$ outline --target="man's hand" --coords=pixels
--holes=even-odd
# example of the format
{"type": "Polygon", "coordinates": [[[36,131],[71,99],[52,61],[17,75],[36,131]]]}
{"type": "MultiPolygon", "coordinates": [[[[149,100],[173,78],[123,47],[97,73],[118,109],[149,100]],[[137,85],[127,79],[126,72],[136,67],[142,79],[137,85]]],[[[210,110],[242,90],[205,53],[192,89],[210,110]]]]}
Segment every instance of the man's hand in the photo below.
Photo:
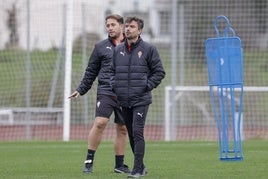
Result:
{"type": "Polygon", "coordinates": [[[77,91],[73,92],[68,98],[76,98],[81,95],[80,94],[80,93],[77,91]]]}

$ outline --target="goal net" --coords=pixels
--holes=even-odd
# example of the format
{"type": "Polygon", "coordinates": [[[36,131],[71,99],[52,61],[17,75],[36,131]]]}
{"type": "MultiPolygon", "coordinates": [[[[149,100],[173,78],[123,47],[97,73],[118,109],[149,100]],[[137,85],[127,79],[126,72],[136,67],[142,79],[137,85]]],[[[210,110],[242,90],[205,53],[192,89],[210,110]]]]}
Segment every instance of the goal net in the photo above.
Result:
{"type": "MultiPolygon", "coordinates": [[[[170,86],[165,86],[165,140],[189,140],[193,139],[206,140],[217,140],[218,134],[210,96],[209,86],[176,86],[174,89],[170,86]],[[175,110],[175,116],[172,115],[173,110],[175,110]],[[176,108],[171,108],[174,104],[176,108]]],[[[264,110],[267,106],[266,100],[264,98],[268,96],[268,87],[248,86],[243,88],[244,94],[244,98],[241,126],[236,126],[241,128],[242,133],[241,138],[246,139],[259,137],[262,138],[267,138],[268,122],[266,119],[266,114],[264,110]]],[[[234,100],[239,100],[239,94],[238,94],[234,100]]]]}
{"type": "MultiPolygon", "coordinates": [[[[214,19],[219,15],[225,15],[230,21],[237,35],[241,38],[243,50],[244,78],[244,86],[253,87],[249,92],[245,87],[243,118],[244,140],[252,137],[268,139],[266,127],[267,123],[266,111],[268,106],[266,89],[257,86],[267,86],[268,60],[268,0],[227,0],[223,1],[205,0],[143,0],[100,0],[96,1],[74,0],[55,0],[51,1],[23,0],[0,0],[0,132],[0,141],[15,140],[63,140],[63,132],[65,128],[66,101],[70,103],[69,117],[70,121],[69,140],[86,140],[95,118],[96,89],[97,81],[86,95],[71,101],[66,100],[64,93],[67,89],[73,92],[80,83],[95,43],[107,37],[105,29],[105,16],[111,13],[120,14],[124,17],[135,15],[144,19],[145,24],[141,36],[146,41],[156,46],[158,50],[166,72],[166,76],[159,86],[153,90],[153,101],[149,109],[145,127],[145,140],[216,140],[216,129],[209,96],[207,89],[208,82],[205,55],[205,40],[216,35],[213,26],[214,19]],[[67,52],[73,54],[67,58],[72,61],[66,64],[66,41],[73,47],[67,52]],[[174,91],[167,86],[183,86],[174,91]],[[67,6],[67,2],[72,2],[72,13],[67,6]],[[66,78],[71,81],[71,85],[66,85],[66,78]],[[68,18],[67,14],[72,14],[72,22],[68,18]],[[66,68],[69,73],[71,77],[66,77],[66,68]]],[[[103,140],[113,140],[115,136],[114,116],[112,116],[103,134],[103,140]]]]}

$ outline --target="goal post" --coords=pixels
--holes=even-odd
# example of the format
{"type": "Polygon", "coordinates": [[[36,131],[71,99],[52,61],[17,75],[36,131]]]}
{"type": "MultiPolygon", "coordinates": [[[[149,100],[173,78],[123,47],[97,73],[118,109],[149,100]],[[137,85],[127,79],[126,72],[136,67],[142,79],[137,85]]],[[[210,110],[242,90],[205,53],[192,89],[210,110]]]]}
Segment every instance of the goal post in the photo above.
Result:
{"type": "Polygon", "coordinates": [[[71,108],[70,99],[68,99],[68,97],[71,93],[71,81],[72,61],[72,48],[73,34],[72,30],[73,26],[73,0],[67,0],[66,3],[66,32],[65,61],[65,67],[64,94],[64,100],[63,98],[64,103],[63,105],[64,109],[64,113],[63,130],[63,140],[65,141],[69,141],[70,139],[70,113],[71,108]]]}
{"type": "MultiPolygon", "coordinates": [[[[165,141],[176,140],[176,137],[180,131],[179,131],[175,130],[179,127],[186,126],[195,126],[195,119],[185,119],[184,111],[176,110],[183,114],[178,114],[176,119],[171,119],[172,107],[171,109],[172,101],[174,98],[177,103],[184,97],[186,97],[186,94],[196,94],[194,95],[189,95],[193,97],[188,96],[188,100],[192,104],[192,108],[196,107],[202,114],[196,114],[197,118],[201,118],[202,115],[206,118],[208,123],[204,123],[198,122],[198,125],[202,125],[207,126],[213,125],[215,124],[208,124],[212,121],[214,122],[213,114],[211,110],[209,94],[209,86],[177,86],[173,89],[172,86],[166,86],[165,89],[165,141]],[[171,96],[173,90],[175,90],[175,97],[171,96]],[[177,121],[173,124],[172,121],[177,121]],[[173,131],[178,131],[174,133],[173,131]],[[201,99],[196,99],[199,98],[201,99]]],[[[268,93],[268,87],[264,86],[244,86],[243,90],[245,94],[249,93],[253,94],[262,93],[268,93]]],[[[246,107],[244,110],[250,108],[251,95],[246,95],[246,104],[245,102],[246,107]]],[[[194,110],[187,106],[187,113],[193,113],[194,110]]],[[[243,120],[247,120],[249,124],[250,120],[245,118],[248,116],[243,115],[243,120]]],[[[241,129],[243,129],[243,121],[241,121],[241,129]]],[[[265,123],[264,125],[268,125],[265,121],[260,121],[265,123]]],[[[246,114],[251,112],[245,111],[246,114]]]]}

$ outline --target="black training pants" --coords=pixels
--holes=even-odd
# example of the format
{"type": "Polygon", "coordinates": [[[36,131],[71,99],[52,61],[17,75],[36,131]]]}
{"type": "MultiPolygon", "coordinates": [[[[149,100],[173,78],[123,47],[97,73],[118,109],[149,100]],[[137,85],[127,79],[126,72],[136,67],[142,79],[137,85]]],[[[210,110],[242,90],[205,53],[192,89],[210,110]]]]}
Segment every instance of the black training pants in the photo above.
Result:
{"type": "Polygon", "coordinates": [[[147,114],[149,106],[150,105],[147,105],[143,106],[137,106],[129,108],[127,107],[122,107],[122,112],[128,132],[129,139],[132,151],[133,151],[134,157],[134,168],[138,169],[144,167],[143,161],[145,150],[144,129],[147,114]]]}

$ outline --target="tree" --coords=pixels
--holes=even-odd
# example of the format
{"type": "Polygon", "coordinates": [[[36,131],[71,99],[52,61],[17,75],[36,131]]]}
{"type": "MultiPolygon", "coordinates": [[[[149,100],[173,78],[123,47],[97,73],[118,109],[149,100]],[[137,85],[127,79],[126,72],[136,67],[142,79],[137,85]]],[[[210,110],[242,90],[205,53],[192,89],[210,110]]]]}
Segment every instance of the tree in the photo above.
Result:
{"type": "Polygon", "coordinates": [[[11,7],[10,9],[6,10],[7,14],[7,20],[6,22],[9,33],[9,40],[6,44],[6,48],[17,48],[19,47],[19,43],[18,26],[18,18],[17,20],[18,14],[18,9],[16,5],[16,2],[14,2],[11,7]]]}

